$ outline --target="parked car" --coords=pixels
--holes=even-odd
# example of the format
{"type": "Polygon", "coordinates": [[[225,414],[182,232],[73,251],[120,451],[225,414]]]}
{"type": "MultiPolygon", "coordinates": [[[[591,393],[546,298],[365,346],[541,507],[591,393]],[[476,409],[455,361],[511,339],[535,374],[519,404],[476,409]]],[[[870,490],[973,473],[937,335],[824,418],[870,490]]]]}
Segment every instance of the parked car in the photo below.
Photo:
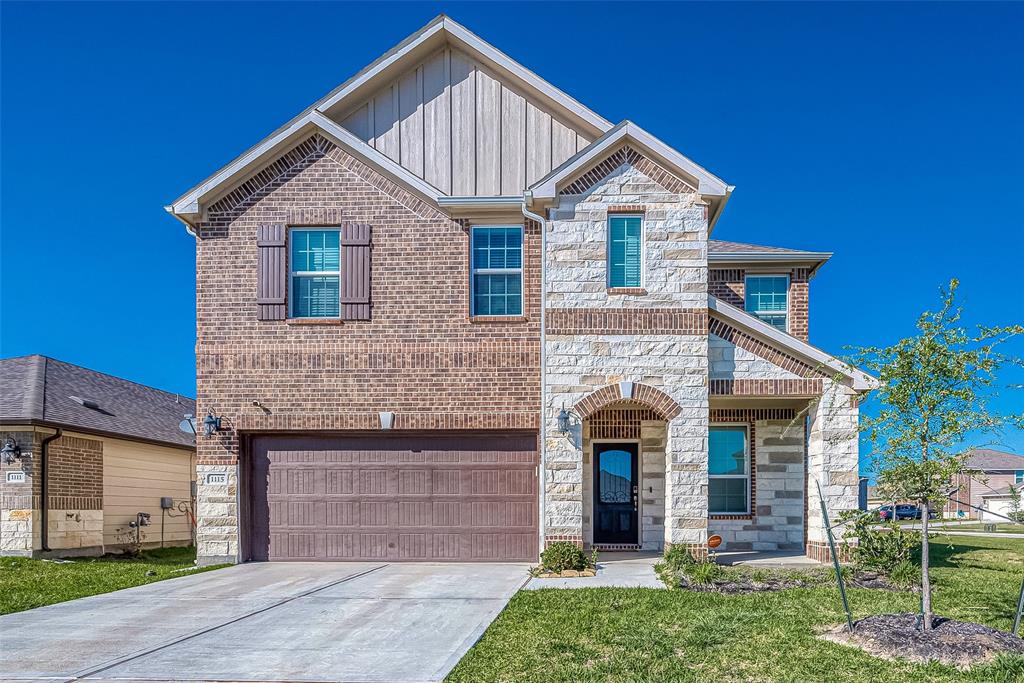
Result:
{"type": "MultiPolygon", "coordinates": [[[[882,520],[890,520],[894,518],[898,521],[901,520],[917,520],[921,519],[921,515],[920,508],[914,505],[908,504],[897,504],[894,511],[892,505],[882,506],[877,509],[878,516],[882,520]]],[[[936,517],[936,511],[930,511],[928,519],[932,519],[936,517]]]]}

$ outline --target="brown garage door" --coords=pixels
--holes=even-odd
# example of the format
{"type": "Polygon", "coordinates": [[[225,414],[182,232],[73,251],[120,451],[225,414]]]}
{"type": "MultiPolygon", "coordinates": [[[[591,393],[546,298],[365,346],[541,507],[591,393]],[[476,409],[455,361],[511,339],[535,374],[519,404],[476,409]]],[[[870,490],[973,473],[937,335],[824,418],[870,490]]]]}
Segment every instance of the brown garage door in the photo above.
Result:
{"type": "Polygon", "coordinates": [[[518,561],[536,560],[538,540],[537,452],[535,434],[488,435],[308,437],[258,437],[252,440],[250,479],[250,557],[257,560],[518,561]]]}

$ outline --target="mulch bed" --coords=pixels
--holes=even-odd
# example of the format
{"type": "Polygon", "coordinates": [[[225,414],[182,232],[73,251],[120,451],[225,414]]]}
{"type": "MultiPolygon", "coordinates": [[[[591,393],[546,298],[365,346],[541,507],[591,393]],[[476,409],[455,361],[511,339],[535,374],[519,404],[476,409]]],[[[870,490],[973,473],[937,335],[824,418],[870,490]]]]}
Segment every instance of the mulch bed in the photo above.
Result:
{"type": "Polygon", "coordinates": [[[1002,653],[1024,654],[1024,638],[979,624],[935,617],[932,631],[921,631],[916,628],[918,615],[910,613],[871,616],[854,622],[854,632],[850,634],[844,624],[821,634],[826,640],[862,649],[872,655],[887,659],[921,662],[936,661],[963,669],[978,664],[985,663],[1002,653]]]}
{"type": "Polygon", "coordinates": [[[531,571],[531,575],[536,578],[565,578],[592,577],[596,576],[596,570],[592,568],[578,571],[574,570],[564,570],[561,572],[542,572],[539,567],[531,571]]]}
{"type": "MultiPolygon", "coordinates": [[[[697,592],[710,592],[730,594],[744,594],[788,590],[798,588],[809,588],[835,584],[834,576],[824,577],[809,573],[805,578],[794,571],[794,575],[776,576],[757,581],[751,576],[732,576],[705,584],[693,583],[685,575],[679,574],[679,585],[681,589],[697,592]]],[[[846,580],[846,587],[895,591],[915,589],[905,589],[892,585],[885,576],[871,572],[861,572],[846,580]]]]}

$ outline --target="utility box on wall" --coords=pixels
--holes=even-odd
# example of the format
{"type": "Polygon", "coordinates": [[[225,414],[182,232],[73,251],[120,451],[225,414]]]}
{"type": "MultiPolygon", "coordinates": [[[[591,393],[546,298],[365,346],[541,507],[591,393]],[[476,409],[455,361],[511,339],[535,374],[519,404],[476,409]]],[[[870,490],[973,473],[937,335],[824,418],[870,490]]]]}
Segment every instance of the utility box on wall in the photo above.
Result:
{"type": "Polygon", "coordinates": [[[166,496],[161,497],[160,504],[161,509],[166,510],[173,508],[173,501],[172,497],[166,496]]]}

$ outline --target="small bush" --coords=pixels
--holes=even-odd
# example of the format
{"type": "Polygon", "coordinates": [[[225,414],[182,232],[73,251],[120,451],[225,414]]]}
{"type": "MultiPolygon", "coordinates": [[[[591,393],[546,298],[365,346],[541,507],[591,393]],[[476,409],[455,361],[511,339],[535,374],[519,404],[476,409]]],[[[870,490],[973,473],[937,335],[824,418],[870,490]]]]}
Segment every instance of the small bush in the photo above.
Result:
{"type": "Polygon", "coordinates": [[[540,569],[545,572],[557,573],[567,570],[581,571],[596,566],[597,554],[595,550],[589,557],[574,543],[566,541],[553,542],[542,552],[540,569]]]}
{"type": "Polygon", "coordinates": [[[722,567],[713,561],[705,561],[703,562],[695,562],[684,566],[682,572],[687,578],[695,584],[702,585],[708,585],[713,583],[724,575],[725,571],[722,567]]]}
{"type": "Polygon", "coordinates": [[[686,566],[695,564],[696,560],[686,546],[680,545],[675,545],[665,551],[663,558],[663,563],[670,569],[676,571],[680,571],[686,566]]]}
{"type": "Polygon", "coordinates": [[[882,523],[873,512],[851,511],[841,516],[840,521],[847,525],[847,530],[844,534],[844,539],[856,538],[858,543],[854,545],[844,541],[844,545],[849,548],[855,565],[860,569],[871,569],[889,575],[904,563],[913,564],[921,543],[921,533],[904,528],[892,521],[882,523]]]}
{"type": "Polygon", "coordinates": [[[887,574],[889,581],[895,586],[903,588],[908,588],[919,582],[921,577],[921,569],[913,562],[909,560],[904,560],[895,565],[887,574]]]}

